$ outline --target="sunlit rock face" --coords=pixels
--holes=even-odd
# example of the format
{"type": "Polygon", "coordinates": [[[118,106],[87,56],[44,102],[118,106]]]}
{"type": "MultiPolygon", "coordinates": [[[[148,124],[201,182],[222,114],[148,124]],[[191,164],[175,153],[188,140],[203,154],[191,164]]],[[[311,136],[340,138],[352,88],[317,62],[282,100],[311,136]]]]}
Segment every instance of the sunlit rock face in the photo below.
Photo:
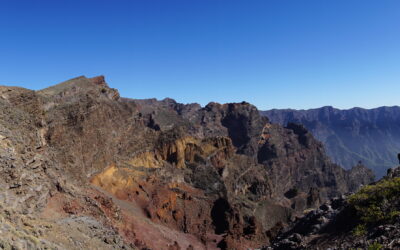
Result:
{"type": "Polygon", "coordinates": [[[4,244],[33,248],[35,244],[41,247],[100,249],[130,248],[173,249],[239,249],[254,248],[267,244],[279,228],[306,209],[314,207],[332,197],[356,188],[370,180],[368,171],[360,166],[349,172],[330,162],[322,146],[304,128],[294,125],[285,128],[268,122],[253,105],[244,102],[227,104],[210,103],[205,108],[197,104],[180,105],[171,99],[157,100],[138,100],[121,98],[117,90],[109,88],[103,77],[88,78],[79,77],[40,91],[32,91],[20,88],[0,87],[0,215],[12,226],[12,230],[26,233],[12,241],[12,233],[4,234],[4,244]],[[31,221],[32,231],[24,231],[24,220],[31,221]],[[9,213],[14,216],[2,216],[9,213]]]}

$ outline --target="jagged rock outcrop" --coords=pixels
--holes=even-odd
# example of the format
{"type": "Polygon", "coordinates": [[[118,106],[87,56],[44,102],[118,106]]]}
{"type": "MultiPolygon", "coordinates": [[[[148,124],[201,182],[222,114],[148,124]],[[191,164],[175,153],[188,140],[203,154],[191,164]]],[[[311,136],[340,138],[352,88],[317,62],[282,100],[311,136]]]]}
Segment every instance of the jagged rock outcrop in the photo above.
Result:
{"type": "Polygon", "coordinates": [[[375,183],[365,186],[358,192],[345,196],[337,197],[325,203],[318,208],[309,212],[302,217],[297,218],[288,228],[282,230],[277,236],[270,246],[266,246],[262,249],[398,249],[400,245],[400,197],[399,193],[400,189],[400,167],[389,169],[387,176],[375,183]]]}
{"type": "MultiPolygon", "coordinates": [[[[308,208],[312,208],[332,197],[355,189],[371,180],[370,172],[359,166],[347,172],[327,158],[322,147],[303,127],[293,124],[286,127],[270,124],[255,107],[245,102],[226,104],[210,103],[205,107],[195,104],[183,105],[171,100],[137,100],[120,98],[117,91],[108,87],[103,77],[90,78],[79,77],[43,90],[37,91],[7,87],[0,87],[0,201],[8,224],[14,222],[8,213],[15,214],[17,219],[29,215],[35,217],[32,223],[44,226],[42,231],[23,236],[11,236],[14,229],[9,229],[2,243],[24,248],[55,247],[73,249],[83,248],[196,249],[236,249],[255,248],[267,243],[275,234],[277,229],[308,208]]],[[[15,223],[14,228],[21,231],[25,225],[15,223]]]]}

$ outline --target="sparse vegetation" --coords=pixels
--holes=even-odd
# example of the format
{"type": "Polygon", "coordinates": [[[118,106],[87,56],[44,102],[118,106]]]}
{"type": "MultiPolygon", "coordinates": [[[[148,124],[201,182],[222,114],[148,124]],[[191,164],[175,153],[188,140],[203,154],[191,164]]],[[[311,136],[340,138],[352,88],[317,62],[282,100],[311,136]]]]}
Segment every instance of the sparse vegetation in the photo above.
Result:
{"type": "Polygon", "coordinates": [[[358,225],[353,229],[352,234],[357,237],[362,236],[363,236],[367,233],[367,229],[365,224],[360,224],[358,225]]]}
{"type": "Polygon", "coordinates": [[[376,242],[372,243],[372,244],[368,246],[368,250],[379,250],[383,249],[383,247],[380,243],[376,242]]]}
{"type": "Polygon", "coordinates": [[[400,208],[399,204],[400,196],[400,178],[394,178],[392,179],[385,179],[381,181],[374,185],[370,185],[363,187],[360,191],[353,195],[349,197],[349,202],[356,210],[362,222],[368,224],[373,224],[394,221],[392,220],[400,215],[400,208]]]}

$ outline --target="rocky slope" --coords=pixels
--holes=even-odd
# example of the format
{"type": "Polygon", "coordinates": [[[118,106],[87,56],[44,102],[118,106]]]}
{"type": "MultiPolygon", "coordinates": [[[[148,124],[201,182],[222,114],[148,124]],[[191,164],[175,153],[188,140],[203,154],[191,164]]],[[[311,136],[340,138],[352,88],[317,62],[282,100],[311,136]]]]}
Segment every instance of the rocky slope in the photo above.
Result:
{"type": "Polygon", "coordinates": [[[255,107],[247,103],[222,104],[212,103],[203,108],[196,104],[183,105],[171,100],[136,100],[121,98],[116,90],[109,88],[102,77],[88,78],[80,77],[39,91],[10,87],[0,87],[0,213],[2,238],[0,246],[30,249],[52,248],[65,249],[237,249],[255,248],[268,243],[280,228],[305,210],[316,206],[330,198],[356,189],[372,180],[372,173],[360,165],[348,171],[330,162],[321,145],[301,126],[291,124],[286,127],[270,124],[255,107]]]}
{"type": "Polygon", "coordinates": [[[290,110],[292,109],[262,111],[261,113],[266,116],[274,123],[285,125],[289,122],[299,123],[303,125],[319,140],[323,143],[329,156],[338,164],[348,169],[354,166],[360,161],[375,172],[378,177],[382,177],[390,167],[397,163],[396,155],[400,150],[400,107],[382,107],[374,109],[367,109],[355,108],[347,110],[341,110],[330,107],[322,107],[322,108],[306,110],[290,110]]]}
{"type": "Polygon", "coordinates": [[[311,211],[291,224],[291,226],[282,231],[271,245],[262,249],[400,249],[400,167],[394,169],[390,169],[387,176],[378,182],[364,187],[358,192],[348,196],[344,196],[328,201],[315,210],[311,211]]]}

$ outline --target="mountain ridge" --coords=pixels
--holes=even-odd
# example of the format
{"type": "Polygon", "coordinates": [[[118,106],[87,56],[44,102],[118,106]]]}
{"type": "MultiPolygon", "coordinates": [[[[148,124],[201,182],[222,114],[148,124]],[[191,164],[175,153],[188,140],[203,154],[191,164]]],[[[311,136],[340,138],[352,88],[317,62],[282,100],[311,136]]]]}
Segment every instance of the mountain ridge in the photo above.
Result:
{"type": "Polygon", "coordinates": [[[268,117],[272,122],[284,125],[290,122],[300,123],[310,130],[317,139],[323,142],[329,156],[337,163],[347,168],[354,166],[360,161],[374,170],[378,177],[383,176],[387,169],[391,167],[397,163],[396,152],[400,150],[400,133],[398,132],[400,121],[400,106],[394,106],[390,107],[386,106],[372,109],[355,108],[344,110],[336,109],[329,106],[320,108],[307,110],[299,110],[287,109],[283,110],[275,109],[267,111],[261,111],[262,114],[268,117]]]}
{"type": "Polygon", "coordinates": [[[194,104],[184,105],[167,98],[162,101],[121,98],[117,90],[110,88],[103,77],[81,77],[38,91],[19,88],[0,87],[0,219],[5,222],[0,227],[4,235],[0,242],[3,246],[30,249],[51,248],[84,249],[232,249],[255,248],[269,243],[274,237],[276,230],[303,213],[304,210],[314,208],[326,200],[357,189],[373,180],[372,172],[361,165],[348,171],[331,162],[320,143],[302,126],[294,124],[286,127],[269,123],[267,118],[260,115],[256,107],[246,102],[222,104],[210,103],[204,107],[194,104]]]}

